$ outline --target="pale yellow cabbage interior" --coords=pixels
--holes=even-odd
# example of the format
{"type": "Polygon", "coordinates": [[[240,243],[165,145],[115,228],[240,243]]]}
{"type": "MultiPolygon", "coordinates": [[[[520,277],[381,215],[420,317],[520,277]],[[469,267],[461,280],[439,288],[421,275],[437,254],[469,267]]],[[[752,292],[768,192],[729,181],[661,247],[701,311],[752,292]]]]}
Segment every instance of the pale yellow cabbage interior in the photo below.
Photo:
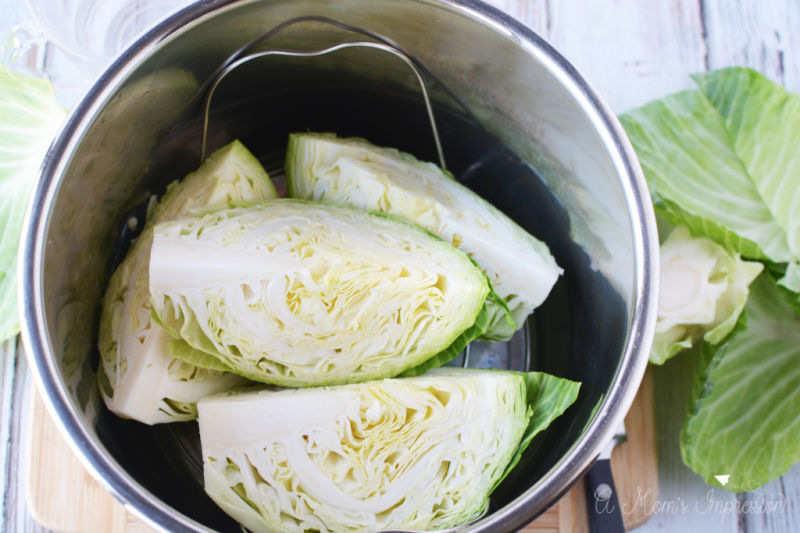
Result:
{"type": "Polygon", "coordinates": [[[464,254],[412,225],[355,210],[310,202],[278,200],[251,207],[241,207],[157,227],[151,260],[150,289],[159,314],[191,317],[182,324],[187,342],[202,332],[226,364],[252,379],[286,385],[342,382],[393,375],[447,348],[456,336],[472,325],[489,291],[485,277],[464,254]]]}
{"type": "Polygon", "coordinates": [[[484,513],[489,493],[517,446],[528,421],[524,380],[518,373],[439,368],[421,377],[389,380],[321,389],[253,393],[202,400],[198,406],[207,493],[227,512],[253,531],[374,531],[384,529],[440,529],[464,523],[484,513]]]}

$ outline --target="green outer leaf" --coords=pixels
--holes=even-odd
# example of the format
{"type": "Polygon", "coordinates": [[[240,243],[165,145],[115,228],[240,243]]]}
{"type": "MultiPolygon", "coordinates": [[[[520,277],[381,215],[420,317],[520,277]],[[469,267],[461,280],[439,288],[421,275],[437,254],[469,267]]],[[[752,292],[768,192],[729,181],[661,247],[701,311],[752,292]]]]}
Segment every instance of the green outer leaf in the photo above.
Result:
{"type": "Polygon", "coordinates": [[[652,199],[656,212],[674,226],[685,225],[693,237],[707,237],[723,247],[730,253],[737,253],[745,258],[753,260],[767,260],[766,256],[756,243],[733,232],[721,225],[701,216],[695,215],[683,209],[676,203],[653,192],[652,199]]]}
{"type": "Polygon", "coordinates": [[[19,333],[16,277],[17,255],[22,223],[31,189],[37,178],[42,160],[65,115],[65,110],[58,105],[52,86],[48,80],[31,77],[12,72],[0,65],[0,343],[19,333]]]}
{"type": "Polygon", "coordinates": [[[687,420],[681,432],[681,451],[684,462],[711,485],[722,486],[713,476],[730,475],[724,488],[735,492],[752,490],[781,475],[800,459],[800,418],[796,409],[800,402],[800,319],[782,299],[766,275],[761,275],[751,286],[750,296],[746,309],[747,321],[743,316],[725,343],[716,348],[704,342],[701,360],[695,376],[695,382],[687,420]]]}
{"type": "Polygon", "coordinates": [[[800,264],[796,263],[789,263],[784,271],[783,275],[780,279],[776,281],[780,286],[794,293],[800,293],[800,264]]]}
{"type": "Polygon", "coordinates": [[[654,340],[649,359],[649,363],[657,365],[661,365],[674,356],[683,351],[692,347],[692,338],[684,338],[677,341],[672,341],[672,339],[666,339],[657,336],[654,340]]]}
{"type": "Polygon", "coordinates": [[[492,491],[499,485],[519,462],[525,450],[530,444],[535,436],[544,430],[576,400],[581,384],[576,382],[539,372],[528,372],[522,374],[526,377],[527,401],[531,414],[530,420],[517,450],[502,475],[494,485],[492,491]]]}
{"type": "Polygon", "coordinates": [[[471,341],[476,339],[484,334],[489,323],[489,312],[485,303],[476,318],[474,323],[457,337],[449,347],[418,365],[408,369],[401,373],[400,376],[407,377],[415,376],[423,374],[430,369],[442,366],[459,355],[471,341]]]}
{"type": "MultiPolygon", "coordinates": [[[[796,256],[788,244],[786,229],[781,225],[780,212],[773,212],[760,193],[739,150],[741,146],[734,143],[720,110],[699,90],[674,94],[622,115],[620,119],[636,150],[651,191],[661,198],[671,200],[692,216],[702,218],[758,245],[765,255],[775,262],[794,260],[796,256]]],[[[737,76],[737,70],[720,71],[719,77],[737,76]]],[[[766,153],[773,151],[767,144],[759,143],[766,153]]],[[[785,181],[789,183],[796,178],[787,173],[785,181]]],[[[748,257],[754,257],[752,250],[742,254],[748,257]]],[[[760,95],[751,98],[756,102],[760,95]]]]}
{"type": "Polygon", "coordinates": [[[800,258],[800,219],[797,215],[800,202],[800,153],[797,149],[798,137],[800,130],[800,95],[790,94],[783,88],[752,69],[740,68],[729,68],[693,76],[701,91],[722,119],[730,142],[744,166],[762,201],[770,212],[785,235],[786,244],[794,259],[800,258]]]}
{"type": "Polygon", "coordinates": [[[796,315],[800,316],[800,291],[793,288],[793,278],[797,273],[798,265],[794,263],[789,265],[765,262],[765,270],[770,278],[775,284],[775,288],[787,304],[792,308],[796,315]],[[791,267],[792,271],[788,271],[791,267]]]}

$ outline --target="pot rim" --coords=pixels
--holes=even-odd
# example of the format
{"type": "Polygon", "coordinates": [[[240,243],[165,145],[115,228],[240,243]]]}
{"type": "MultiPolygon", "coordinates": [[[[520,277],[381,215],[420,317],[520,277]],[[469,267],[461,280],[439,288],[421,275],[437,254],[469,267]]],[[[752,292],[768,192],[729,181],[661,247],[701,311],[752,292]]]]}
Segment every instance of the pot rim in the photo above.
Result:
{"type": "MultiPolygon", "coordinates": [[[[633,148],[615,116],[573,66],[552,47],[525,25],[493,7],[476,0],[430,0],[462,13],[514,41],[547,68],[591,121],[617,171],[632,222],[635,288],[628,336],[615,378],[598,411],[581,436],[554,467],[516,499],[497,511],[469,525],[454,529],[483,532],[512,531],[522,527],[557,501],[586,471],[612,437],[631,405],[645,371],[656,321],[658,284],[658,241],[655,220],[648,190],[633,148]]],[[[149,492],[124,471],[102,444],[92,437],[68,395],[48,342],[50,336],[44,314],[42,267],[48,218],[69,159],[96,113],[127,75],[164,40],[189,24],[240,2],[236,0],[213,0],[188,6],[164,19],[121,53],[92,86],[71,113],[47,153],[24,221],[18,267],[20,281],[18,297],[22,324],[22,337],[35,381],[51,415],[73,450],[87,469],[124,506],[151,525],[169,531],[212,531],[206,527],[169,506],[149,492]]]]}

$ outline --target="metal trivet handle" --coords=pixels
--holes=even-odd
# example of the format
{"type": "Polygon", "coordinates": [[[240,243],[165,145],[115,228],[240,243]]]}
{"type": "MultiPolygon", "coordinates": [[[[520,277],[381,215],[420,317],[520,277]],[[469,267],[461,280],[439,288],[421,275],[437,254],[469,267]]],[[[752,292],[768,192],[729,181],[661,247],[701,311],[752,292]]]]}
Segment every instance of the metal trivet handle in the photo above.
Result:
{"type": "MultiPolygon", "coordinates": [[[[377,34],[324,17],[309,16],[291,19],[273,28],[238,50],[225,61],[216,72],[210,82],[203,101],[203,119],[201,145],[201,163],[206,159],[208,129],[211,101],[215,91],[224,78],[238,67],[250,61],[269,56],[300,57],[312,57],[324,55],[348,48],[369,48],[384,51],[402,60],[414,73],[421,89],[428,118],[436,146],[439,163],[442,169],[446,169],[445,159],[426,83],[420,71],[421,63],[397,45],[377,34]],[[344,42],[320,49],[304,51],[277,49],[265,50],[249,53],[248,51],[285,29],[296,24],[310,21],[321,22],[371,37],[380,42],[365,41],[361,40],[344,42]]],[[[456,98],[457,102],[463,107],[460,101],[456,98]]]]}

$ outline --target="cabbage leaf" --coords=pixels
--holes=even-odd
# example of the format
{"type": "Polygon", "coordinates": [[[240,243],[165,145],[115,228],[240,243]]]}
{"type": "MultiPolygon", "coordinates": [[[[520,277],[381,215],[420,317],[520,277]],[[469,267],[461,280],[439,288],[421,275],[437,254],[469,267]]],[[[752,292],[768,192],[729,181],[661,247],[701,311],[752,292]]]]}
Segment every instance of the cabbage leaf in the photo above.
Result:
{"type": "Polygon", "coordinates": [[[221,508],[253,532],[365,532],[392,529],[443,529],[464,524],[481,516],[488,508],[490,494],[529,441],[575,400],[579,384],[547,375],[488,370],[438,368],[420,377],[391,379],[324,388],[255,392],[206,398],[198,403],[206,491],[221,508]]]}
{"type": "Polygon", "coordinates": [[[285,168],[289,195],[293,197],[333,202],[373,211],[381,211],[400,216],[426,229],[470,255],[485,272],[501,300],[489,302],[489,324],[483,339],[507,340],[523,325],[528,315],[544,301],[561,273],[547,246],[532,236],[499,210],[433,164],[417,160],[413,156],[393,149],[377,147],[361,139],[342,139],[330,134],[296,133],[290,135],[285,168]]]}
{"type": "Polygon", "coordinates": [[[704,237],[698,238],[691,236],[687,227],[679,226],[673,230],[660,248],[661,264],[661,287],[656,332],[650,356],[650,362],[661,364],[674,355],[689,347],[701,337],[713,345],[721,342],[734,328],[747,300],[749,285],[764,268],[760,262],[745,261],[726,251],[724,247],[704,237]]]}
{"type": "MultiPolygon", "coordinates": [[[[671,95],[624,114],[620,118],[636,150],[658,211],[674,225],[685,223],[696,236],[706,236],[749,259],[767,259],[775,263],[796,264],[800,258],[800,217],[796,216],[800,195],[800,154],[795,148],[797,133],[800,129],[800,95],[792,94],[751,69],[731,68],[694,75],[699,88],[671,95]]],[[[794,292],[800,291],[800,285],[791,274],[782,281],[794,292]]]]}
{"type": "Polygon", "coordinates": [[[729,476],[726,490],[752,490],[782,473],[800,457],[800,434],[797,423],[797,397],[800,356],[797,350],[800,304],[800,153],[796,148],[800,123],[800,95],[792,94],[751,69],[729,68],[693,76],[700,89],[676,93],[624,114],[620,118],[640,159],[658,214],[673,225],[686,225],[694,238],[705,237],[725,248],[732,255],[763,262],[766,270],[750,287],[745,309],[731,330],[734,314],[729,314],[722,330],[712,327],[701,342],[702,362],[696,374],[693,398],[681,437],[682,460],[710,483],[718,486],[717,475],[729,476]]]}
{"type": "Polygon", "coordinates": [[[16,73],[0,65],[0,343],[16,335],[20,330],[17,299],[17,254],[22,224],[30,192],[39,175],[39,168],[50,144],[66,114],[57,102],[51,83],[47,80],[16,73]]]}
{"type": "Polygon", "coordinates": [[[681,451],[684,462],[711,485],[722,486],[715,476],[729,475],[724,488],[736,492],[753,490],[786,472],[795,462],[800,461],[800,418],[797,413],[800,402],[800,319],[780,296],[776,286],[763,274],[752,284],[745,314],[739,320],[738,331],[719,347],[703,342],[701,361],[695,373],[695,384],[687,418],[681,433],[681,451]]]}
{"type": "Polygon", "coordinates": [[[190,347],[218,358],[225,366],[250,379],[282,386],[305,386],[339,384],[393,376],[435,357],[438,365],[455,356],[475,336],[484,332],[478,320],[491,289],[485,276],[464,253],[410,223],[390,216],[316,202],[280,199],[253,206],[238,206],[156,226],[150,266],[150,287],[153,311],[161,324],[190,347]]]}
{"type": "Polygon", "coordinates": [[[169,185],[161,201],[152,209],[148,223],[112,276],[105,293],[99,328],[99,346],[101,361],[98,377],[102,397],[110,410],[120,416],[150,424],[195,419],[196,415],[195,403],[199,398],[227,389],[241,381],[239,376],[224,372],[222,367],[210,369],[172,355],[170,349],[171,335],[151,320],[148,271],[154,224],[178,218],[196,209],[233,201],[275,198],[277,193],[270,179],[254,156],[237,140],[211,154],[198,170],[169,185]]]}

